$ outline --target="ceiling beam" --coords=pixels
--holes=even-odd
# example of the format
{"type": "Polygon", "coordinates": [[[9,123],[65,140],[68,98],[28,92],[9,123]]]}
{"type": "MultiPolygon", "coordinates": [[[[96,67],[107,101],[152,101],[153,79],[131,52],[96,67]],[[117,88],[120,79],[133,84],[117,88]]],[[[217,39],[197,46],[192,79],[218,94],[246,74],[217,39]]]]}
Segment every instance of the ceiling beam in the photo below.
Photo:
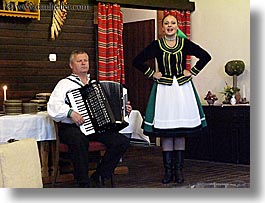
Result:
{"type": "Polygon", "coordinates": [[[194,11],[195,9],[195,3],[188,0],[95,0],[96,2],[109,3],[116,3],[120,5],[125,7],[140,8],[157,9],[155,10],[168,9],[174,9],[185,10],[194,11]]]}

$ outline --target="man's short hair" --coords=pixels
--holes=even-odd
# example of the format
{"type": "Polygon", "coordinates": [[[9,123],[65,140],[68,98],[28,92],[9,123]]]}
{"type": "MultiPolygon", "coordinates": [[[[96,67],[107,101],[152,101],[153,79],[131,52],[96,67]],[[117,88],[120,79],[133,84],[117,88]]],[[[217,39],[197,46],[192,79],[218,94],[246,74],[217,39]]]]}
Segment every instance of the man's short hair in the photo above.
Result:
{"type": "Polygon", "coordinates": [[[73,50],[70,55],[69,59],[69,63],[71,63],[73,59],[76,55],[83,54],[87,54],[88,56],[87,52],[86,52],[82,50],[73,50]]]}

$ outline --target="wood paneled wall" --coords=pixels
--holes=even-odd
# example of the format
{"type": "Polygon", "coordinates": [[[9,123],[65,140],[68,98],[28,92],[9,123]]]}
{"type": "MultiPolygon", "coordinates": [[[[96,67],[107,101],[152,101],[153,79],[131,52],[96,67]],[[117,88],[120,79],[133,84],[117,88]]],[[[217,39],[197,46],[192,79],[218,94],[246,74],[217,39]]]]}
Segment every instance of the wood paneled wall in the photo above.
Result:
{"type": "MultiPolygon", "coordinates": [[[[3,85],[8,85],[7,95],[7,99],[21,99],[26,100],[35,98],[36,93],[45,92],[51,92],[58,80],[70,74],[70,70],[68,64],[68,60],[70,52],[75,49],[82,49],[88,52],[90,56],[90,72],[92,77],[96,78],[96,66],[95,62],[96,55],[95,44],[94,13],[93,4],[85,10],[72,10],[68,11],[67,17],[57,40],[50,40],[50,28],[52,16],[52,11],[41,11],[41,16],[40,21],[27,19],[8,17],[0,17],[0,104],[0,110],[2,109],[3,99],[3,85]],[[57,54],[57,62],[50,62],[48,57],[51,52],[57,54]]],[[[40,4],[51,3],[47,0],[42,0],[40,4]]],[[[71,4],[70,0],[67,2],[71,4]]]]}

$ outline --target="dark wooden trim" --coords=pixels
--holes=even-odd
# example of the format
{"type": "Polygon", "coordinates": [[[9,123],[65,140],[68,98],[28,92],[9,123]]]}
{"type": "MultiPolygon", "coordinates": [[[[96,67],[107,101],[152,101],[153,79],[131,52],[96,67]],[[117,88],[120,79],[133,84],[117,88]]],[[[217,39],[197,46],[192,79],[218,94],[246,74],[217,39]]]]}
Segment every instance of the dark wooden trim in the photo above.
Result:
{"type": "Polygon", "coordinates": [[[117,3],[121,5],[121,6],[139,8],[159,9],[174,9],[185,10],[194,11],[195,9],[195,3],[193,2],[189,2],[189,0],[162,0],[164,1],[158,0],[144,0],[146,1],[140,0],[94,0],[97,2],[113,3],[117,3]]]}

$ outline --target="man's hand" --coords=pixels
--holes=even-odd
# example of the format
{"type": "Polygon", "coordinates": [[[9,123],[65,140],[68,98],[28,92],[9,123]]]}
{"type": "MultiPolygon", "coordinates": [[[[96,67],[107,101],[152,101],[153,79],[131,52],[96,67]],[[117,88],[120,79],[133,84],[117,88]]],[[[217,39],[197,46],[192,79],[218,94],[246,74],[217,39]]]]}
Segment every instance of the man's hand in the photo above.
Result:
{"type": "Polygon", "coordinates": [[[84,122],[84,118],[78,113],[74,111],[73,110],[70,116],[70,117],[74,123],[78,126],[82,125],[84,122]]]}
{"type": "Polygon", "coordinates": [[[130,105],[130,101],[127,101],[125,108],[126,108],[126,113],[127,111],[129,115],[132,110],[132,106],[130,105]]]}

